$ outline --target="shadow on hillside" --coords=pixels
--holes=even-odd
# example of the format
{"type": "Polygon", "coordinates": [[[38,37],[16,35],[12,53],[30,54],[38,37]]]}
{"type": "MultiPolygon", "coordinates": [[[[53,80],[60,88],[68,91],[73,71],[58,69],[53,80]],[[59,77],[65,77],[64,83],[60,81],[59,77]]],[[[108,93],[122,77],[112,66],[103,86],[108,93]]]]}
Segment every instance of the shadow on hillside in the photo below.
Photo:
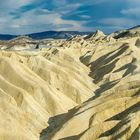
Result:
{"type": "Polygon", "coordinates": [[[102,56],[96,60],[91,63],[90,62],[91,68],[91,73],[88,75],[94,79],[93,83],[94,82],[96,84],[100,82],[106,74],[110,73],[115,67],[115,65],[119,60],[120,59],[116,57],[118,57],[124,53],[129,47],[129,44],[125,43],[127,44],[124,44],[118,49],[114,51],[108,53],[102,56]],[[111,61],[114,59],[114,60],[112,63],[111,61]],[[111,55],[112,54],[114,55],[111,55]]]}
{"type": "MultiPolygon", "coordinates": [[[[120,120],[120,122],[112,128],[111,129],[106,131],[99,136],[99,138],[103,137],[107,137],[108,136],[113,135],[112,140],[116,140],[121,138],[121,137],[127,133],[128,133],[129,130],[131,130],[131,119],[128,117],[129,115],[137,112],[140,111],[140,101],[138,102],[125,110],[120,113],[116,114],[116,115],[104,121],[107,121],[120,120]],[[124,130],[120,131],[123,126],[127,126],[124,130]],[[115,132],[119,131],[118,132],[118,133],[115,132]]],[[[129,139],[130,140],[131,140],[135,137],[138,138],[139,136],[139,132],[138,134],[139,125],[134,131],[129,139]]]]}
{"type": "Polygon", "coordinates": [[[85,131],[79,134],[80,135],[71,136],[60,139],[58,140],[79,140],[82,135],[87,131],[85,129],[85,131]]]}
{"type": "Polygon", "coordinates": [[[138,102],[125,110],[122,112],[106,120],[107,121],[117,120],[121,120],[125,118],[130,114],[135,113],[139,111],[140,111],[140,101],[138,102]]]}
{"type": "Polygon", "coordinates": [[[136,60],[134,57],[131,62],[125,65],[118,69],[113,72],[114,73],[122,71],[122,70],[126,70],[126,72],[124,73],[122,77],[124,77],[131,73],[135,72],[133,71],[138,67],[133,64],[136,60]]]}
{"type": "Polygon", "coordinates": [[[66,113],[54,116],[55,117],[50,117],[48,122],[49,126],[41,131],[40,136],[40,140],[50,140],[55,134],[56,133],[60,130],[65,123],[66,122],[80,109],[78,108],[74,108],[70,110],[66,113]],[[43,139],[44,138],[46,139],[43,139]]]}

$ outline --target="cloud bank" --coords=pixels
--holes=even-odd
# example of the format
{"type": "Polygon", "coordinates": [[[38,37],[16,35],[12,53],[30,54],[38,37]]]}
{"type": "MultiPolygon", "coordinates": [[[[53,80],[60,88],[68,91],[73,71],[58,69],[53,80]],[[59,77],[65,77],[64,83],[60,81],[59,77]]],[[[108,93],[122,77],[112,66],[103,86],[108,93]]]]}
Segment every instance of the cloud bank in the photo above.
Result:
{"type": "Polygon", "coordinates": [[[139,20],[140,12],[139,8],[140,6],[140,0],[126,0],[122,1],[120,0],[116,1],[110,0],[76,0],[78,1],[72,0],[23,0],[25,1],[17,0],[5,0],[1,1],[0,10],[0,33],[9,34],[24,34],[28,33],[39,32],[49,30],[72,30],[89,31],[93,30],[100,29],[106,32],[110,32],[112,31],[131,27],[139,24],[139,20]]]}

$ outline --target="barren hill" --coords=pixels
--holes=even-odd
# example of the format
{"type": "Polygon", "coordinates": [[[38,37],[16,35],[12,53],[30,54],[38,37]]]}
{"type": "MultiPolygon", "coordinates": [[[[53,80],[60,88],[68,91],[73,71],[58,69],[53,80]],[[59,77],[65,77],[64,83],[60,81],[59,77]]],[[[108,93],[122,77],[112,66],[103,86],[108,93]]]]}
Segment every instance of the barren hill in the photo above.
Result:
{"type": "Polygon", "coordinates": [[[50,48],[45,47],[33,50],[28,49],[15,51],[8,49],[4,49],[0,51],[0,93],[1,97],[0,104],[0,139],[3,140],[73,140],[125,140],[138,140],[140,135],[139,131],[140,119],[139,121],[140,98],[139,94],[140,88],[140,37],[138,33],[132,36],[115,37],[115,33],[109,35],[105,35],[100,31],[98,31],[94,34],[86,37],[82,36],[75,36],[67,40],[53,40],[49,42],[50,48]]]}

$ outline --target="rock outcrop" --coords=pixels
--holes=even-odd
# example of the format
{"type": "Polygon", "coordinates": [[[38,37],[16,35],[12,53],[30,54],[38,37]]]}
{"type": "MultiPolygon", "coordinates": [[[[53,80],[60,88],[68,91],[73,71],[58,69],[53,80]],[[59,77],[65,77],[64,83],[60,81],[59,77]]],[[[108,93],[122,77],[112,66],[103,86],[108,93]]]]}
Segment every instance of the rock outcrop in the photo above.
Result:
{"type": "MultiPolygon", "coordinates": [[[[140,135],[139,130],[140,122],[139,118],[140,110],[140,59],[139,36],[127,36],[122,38],[115,39],[115,36],[111,35],[106,36],[101,31],[97,31],[94,35],[85,37],[81,36],[75,36],[67,40],[42,40],[41,42],[48,44],[49,42],[50,48],[44,47],[35,50],[27,49],[16,51],[8,49],[2,50],[0,52],[0,119],[0,140],[97,140],[115,140],[119,139],[124,140],[138,140],[140,135]]],[[[3,47],[6,42],[2,42],[3,47]]]]}
{"type": "Polygon", "coordinates": [[[137,39],[135,36],[134,38],[123,40],[115,40],[114,44],[110,44],[107,46],[98,46],[91,49],[84,49],[85,54],[80,58],[81,62],[91,69],[89,76],[93,78],[93,83],[99,87],[99,88],[95,90],[95,95],[82,104],[72,109],[67,113],[55,116],[49,119],[49,127],[43,130],[41,134],[41,140],[54,140],[58,139],[69,140],[105,140],[103,139],[112,140],[119,139],[123,140],[130,139],[139,139],[139,127],[140,123],[139,118],[139,106],[140,98],[139,94],[140,88],[140,80],[139,82],[140,74],[140,49],[135,46],[135,43],[137,39]]]}

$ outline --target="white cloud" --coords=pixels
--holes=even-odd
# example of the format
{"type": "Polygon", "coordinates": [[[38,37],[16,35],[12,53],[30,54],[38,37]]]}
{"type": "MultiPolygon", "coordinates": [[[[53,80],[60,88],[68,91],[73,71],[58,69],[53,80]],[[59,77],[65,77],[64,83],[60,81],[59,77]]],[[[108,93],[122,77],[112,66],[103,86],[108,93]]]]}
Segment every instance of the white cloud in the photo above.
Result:
{"type": "MultiPolygon", "coordinates": [[[[102,4],[113,0],[79,0],[76,2],[84,5],[95,5],[102,4]]],[[[75,2],[75,1],[74,0],[74,2],[75,2]]]]}
{"type": "Polygon", "coordinates": [[[31,3],[32,2],[36,0],[3,0],[2,2],[1,0],[0,7],[0,13],[5,13],[6,14],[21,7],[31,3]]]}
{"type": "Polygon", "coordinates": [[[133,7],[139,7],[140,5],[140,0],[124,0],[126,5],[128,8],[133,7]]]}
{"type": "Polygon", "coordinates": [[[80,17],[84,19],[90,19],[92,17],[88,15],[81,15],[78,17],[80,17]]]}
{"type": "Polygon", "coordinates": [[[121,13],[125,15],[130,16],[140,17],[140,8],[135,7],[137,8],[131,8],[122,10],[121,13]]]}
{"type": "Polygon", "coordinates": [[[11,15],[8,15],[6,18],[1,16],[0,27],[1,34],[2,33],[9,33],[9,32],[13,34],[23,34],[27,33],[43,31],[52,29],[55,30],[91,30],[88,28],[84,27],[85,21],[81,21],[67,20],[62,19],[62,14],[60,13],[54,12],[54,11],[52,12],[48,10],[46,10],[38,9],[39,10],[43,12],[43,14],[40,14],[36,15],[36,11],[37,9],[32,9],[34,10],[31,10],[22,14],[23,15],[19,18],[13,19],[11,15]]]}
{"type": "MultiPolygon", "coordinates": [[[[33,4],[33,2],[37,2],[37,0],[23,0],[25,1],[19,0],[6,0],[2,2],[1,1],[0,10],[0,33],[20,34],[43,31],[48,30],[88,30],[89,28],[84,27],[85,22],[84,21],[66,20],[62,19],[62,16],[78,8],[82,4],[71,4],[67,5],[64,7],[58,8],[51,11],[44,9],[39,8],[33,9],[20,14],[15,10],[19,9],[24,6],[31,4],[33,4]],[[15,14],[15,16],[8,13],[13,13],[14,12],[15,14]],[[17,13],[18,18],[15,18],[13,17],[16,16],[17,13]],[[40,11],[40,14],[36,14],[39,13],[40,11]],[[3,12],[2,10],[3,8],[3,12]]],[[[63,3],[60,3],[59,1],[59,5],[63,4],[67,1],[63,0],[63,3]]],[[[56,1],[57,0],[53,0],[54,4],[56,1]]]]}
{"type": "Polygon", "coordinates": [[[129,26],[127,25],[132,26],[136,25],[136,21],[132,19],[126,18],[106,18],[99,20],[98,23],[109,25],[111,25],[123,27],[127,27],[129,26]]]}
{"type": "Polygon", "coordinates": [[[77,4],[68,4],[62,7],[57,7],[59,8],[53,10],[56,12],[58,12],[62,14],[67,14],[72,12],[81,6],[81,4],[79,3],[75,3],[77,4]]]}
{"type": "MultiPolygon", "coordinates": [[[[26,33],[43,31],[46,30],[77,30],[90,31],[96,28],[92,27],[87,27],[88,20],[93,19],[90,16],[85,14],[88,9],[75,10],[82,6],[89,5],[105,4],[112,1],[113,2],[112,0],[76,0],[78,1],[72,0],[72,2],[69,0],[51,0],[51,2],[56,8],[50,11],[47,9],[41,9],[39,6],[23,13],[19,13],[18,9],[21,9],[21,7],[42,2],[49,3],[49,0],[3,0],[2,2],[1,0],[0,11],[0,33],[22,34],[26,33]],[[76,14],[74,15],[79,15],[80,17],[85,19],[81,21],[64,19],[62,17],[66,16],[71,14],[72,13],[76,14]],[[9,14],[10,13],[15,13],[15,15],[9,14]],[[14,18],[14,17],[18,17],[19,18],[14,18]]],[[[113,18],[115,17],[100,19],[99,21],[95,21],[99,23],[99,24],[103,24],[108,25],[104,28],[109,29],[107,26],[110,26],[111,29],[115,29],[126,28],[131,26],[135,26],[138,22],[139,21],[134,18],[139,18],[140,12],[139,8],[140,6],[140,0],[125,0],[122,2],[125,2],[124,8],[121,12],[125,18],[113,18]]],[[[122,0],[117,0],[117,2],[119,1],[120,2],[122,0]]]]}
{"type": "Polygon", "coordinates": [[[138,18],[140,17],[140,0],[125,0],[125,7],[121,12],[124,16],[138,18]]]}
{"type": "Polygon", "coordinates": [[[42,9],[38,7],[35,8],[37,9],[32,9],[23,13],[19,13],[19,9],[21,9],[21,7],[42,2],[48,2],[49,4],[49,0],[3,0],[5,1],[1,1],[0,10],[0,33],[20,34],[43,31],[48,30],[75,30],[90,31],[95,28],[91,27],[87,27],[85,26],[88,21],[91,17],[87,15],[84,14],[84,11],[78,11],[76,12],[82,12],[78,15],[85,20],[80,21],[76,20],[65,19],[61,18],[65,15],[67,15],[72,12],[76,11],[77,8],[86,4],[87,5],[93,4],[94,5],[104,3],[112,0],[97,0],[99,1],[91,0],[86,0],[88,1],[83,0],[73,1],[73,3],[67,0],[51,0],[51,2],[56,8],[50,11],[47,9],[42,9]],[[14,15],[13,15],[9,13],[14,13],[14,15]]]}

